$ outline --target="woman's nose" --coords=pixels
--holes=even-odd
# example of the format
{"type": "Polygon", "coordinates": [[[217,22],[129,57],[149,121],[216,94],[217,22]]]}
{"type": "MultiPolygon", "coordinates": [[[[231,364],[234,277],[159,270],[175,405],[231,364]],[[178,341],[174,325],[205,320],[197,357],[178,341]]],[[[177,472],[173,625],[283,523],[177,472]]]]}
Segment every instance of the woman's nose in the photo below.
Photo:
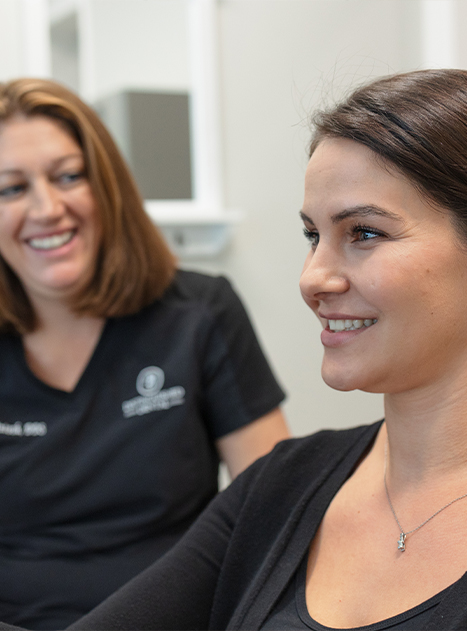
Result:
{"type": "Polygon", "coordinates": [[[303,296],[306,301],[314,301],[322,299],[325,295],[332,294],[340,294],[348,291],[350,284],[344,268],[344,263],[341,257],[320,243],[315,251],[309,252],[304,265],[300,279],[300,289],[303,296]]]}
{"type": "Polygon", "coordinates": [[[64,209],[64,205],[59,192],[55,188],[52,183],[44,179],[40,181],[35,182],[31,192],[29,208],[28,214],[30,218],[38,221],[49,222],[55,221],[62,216],[64,209]]]}

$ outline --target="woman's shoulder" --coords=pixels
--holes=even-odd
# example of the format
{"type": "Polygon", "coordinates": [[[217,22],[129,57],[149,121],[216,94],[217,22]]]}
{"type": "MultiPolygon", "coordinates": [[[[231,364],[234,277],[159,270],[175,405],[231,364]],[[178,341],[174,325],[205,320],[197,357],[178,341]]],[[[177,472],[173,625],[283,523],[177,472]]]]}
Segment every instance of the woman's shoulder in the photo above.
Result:
{"type": "Polygon", "coordinates": [[[202,317],[207,316],[210,322],[217,322],[223,331],[227,331],[230,335],[231,331],[244,330],[249,326],[250,317],[242,301],[229,279],[222,275],[215,276],[193,271],[178,269],[171,284],[162,298],[156,303],[166,308],[194,312],[202,317]]]}
{"type": "Polygon", "coordinates": [[[290,485],[291,479],[285,479],[291,477],[299,479],[304,475],[309,476],[338,468],[342,462],[348,459],[357,461],[373,441],[381,425],[382,420],[368,425],[363,425],[340,430],[326,429],[307,436],[287,439],[278,443],[272,451],[261,459],[258,463],[256,475],[267,480],[276,475],[290,485]]]}
{"type": "Polygon", "coordinates": [[[235,294],[230,281],[224,275],[211,275],[199,272],[188,270],[178,269],[171,284],[168,289],[164,297],[169,299],[190,300],[200,302],[211,303],[223,298],[228,298],[235,294]]]}
{"type": "Polygon", "coordinates": [[[228,279],[223,276],[213,276],[197,272],[178,269],[171,283],[161,297],[134,314],[117,319],[118,321],[127,322],[132,326],[137,322],[152,322],[155,318],[159,324],[161,319],[167,318],[171,320],[177,314],[182,317],[188,313],[192,316],[196,313],[202,318],[206,314],[216,317],[224,317],[225,313],[229,314],[241,303],[228,279]]]}
{"type": "Polygon", "coordinates": [[[309,544],[310,528],[313,524],[308,517],[319,520],[333,496],[352,471],[366,449],[370,446],[382,423],[377,423],[344,430],[325,430],[306,437],[288,439],[280,443],[268,454],[255,462],[235,479],[230,486],[213,501],[211,508],[215,515],[215,524],[219,519],[232,530],[231,549],[227,563],[236,578],[242,571],[255,576],[267,557],[272,563],[277,563],[282,550],[296,529],[298,534],[293,535],[300,548],[300,557],[303,553],[303,542],[309,544]],[[305,508],[307,517],[303,519],[305,508]]]}
{"type": "Polygon", "coordinates": [[[321,453],[325,448],[334,451],[342,449],[346,450],[363,441],[370,440],[375,436],[383,421],[380,420],[370,424],[364,424],[341,429],[323,429],[311,434],[299,437],[287,439],[278,443],[274,451],[285,457],[312,452],[321,453]]]}

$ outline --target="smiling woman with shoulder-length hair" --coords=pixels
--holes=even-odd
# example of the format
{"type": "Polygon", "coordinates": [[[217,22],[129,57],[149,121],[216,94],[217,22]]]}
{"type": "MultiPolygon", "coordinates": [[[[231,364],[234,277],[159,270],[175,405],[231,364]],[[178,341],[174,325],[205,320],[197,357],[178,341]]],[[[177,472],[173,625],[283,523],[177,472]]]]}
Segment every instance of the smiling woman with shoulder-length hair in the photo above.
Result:
{"type": "Polygon", "coordinates": [[[218,491],[218,461],[224,460],[232,477],[289,435],[279,406],[284,396],[263,354],[243,305],[226,279],[177,269],[175,258],[146,213],[132,177],[112,138],[93,110],[62,85],[39,79],[21,79],[0,85],[0,452],[0,491],[4,513],[0,526],[1,619],[35,629],[62,629],[82,615],[172,547],[218,491]]]}
{"type": "MultiPolygon", "coordinates": [[[[79,313],[105,317],[126,315],[136,312],[162,295],[175,274],[175,259],[158,230],[151,222],[143,207],[142,201],[133,179],[112,138],[94,111],[66,88],[54,82],[35,79],[18,79],[0,87],[0,123],[14,117],[30,118],[36,116],[43,116],[55,121],[77,141],[83,153],[84,167],[99,213],[99,222],[101,226],[101,240],[97,253],[98,263],[78,293],[72,297],[72,305],[79,313]]],[[[36,316],[20,281],[0,257],[0,326],[13,328],[21,333],[34,329],[36,316]]]]}

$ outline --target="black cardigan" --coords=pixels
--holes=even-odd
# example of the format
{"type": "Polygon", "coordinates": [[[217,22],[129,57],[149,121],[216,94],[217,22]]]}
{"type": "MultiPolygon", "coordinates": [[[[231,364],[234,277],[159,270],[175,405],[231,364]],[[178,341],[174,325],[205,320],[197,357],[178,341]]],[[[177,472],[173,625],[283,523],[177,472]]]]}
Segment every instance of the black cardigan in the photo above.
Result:
{"type": "MultiPolygon", "coordinates": [[[[324,431],[306,438],[283,441],[271,453],[255,463],[216,498],[183,538],[172,550],[91,612],[70,627],[75,630],[133,630],[259,629],[269,614],[302,560],[330,502],[373,440],[380,426],[376,424],[342,431],[324,431]]],[[[467,629],[467,573],[448,590],[430,618],[430,629],[467,629]]]]}

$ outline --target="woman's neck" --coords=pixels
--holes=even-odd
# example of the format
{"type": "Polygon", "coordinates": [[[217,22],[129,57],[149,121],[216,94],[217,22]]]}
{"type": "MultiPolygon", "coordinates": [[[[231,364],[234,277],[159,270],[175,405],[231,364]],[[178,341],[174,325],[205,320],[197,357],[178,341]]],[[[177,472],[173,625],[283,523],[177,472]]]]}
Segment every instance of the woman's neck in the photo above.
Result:
{"type": "Polygon", "coordinates": [[[432,478],[438,479],[456,475],[461,470],[467,471],[467,380],[461,376],[457,379],[451,379],[417,392],[409,392],[385,395],[385,411],[388,451],[388,455],[392,477],[404,479],[406,483],[410,481],[417,482],[432,478]]]}
{"type": "Polygon", "coordinates": [[[23,336],[23,344],[26,360],[32,372],[40,379],[49,385],[65,391],[72,391],[75,387],[89,362],[97,345],[105,323],[105,319],[86,316],[80,316],[74,313],[65,305],[52,301],[49,305],[44,305],[37,314],[39,322],[37,329],[23,336]]]}

